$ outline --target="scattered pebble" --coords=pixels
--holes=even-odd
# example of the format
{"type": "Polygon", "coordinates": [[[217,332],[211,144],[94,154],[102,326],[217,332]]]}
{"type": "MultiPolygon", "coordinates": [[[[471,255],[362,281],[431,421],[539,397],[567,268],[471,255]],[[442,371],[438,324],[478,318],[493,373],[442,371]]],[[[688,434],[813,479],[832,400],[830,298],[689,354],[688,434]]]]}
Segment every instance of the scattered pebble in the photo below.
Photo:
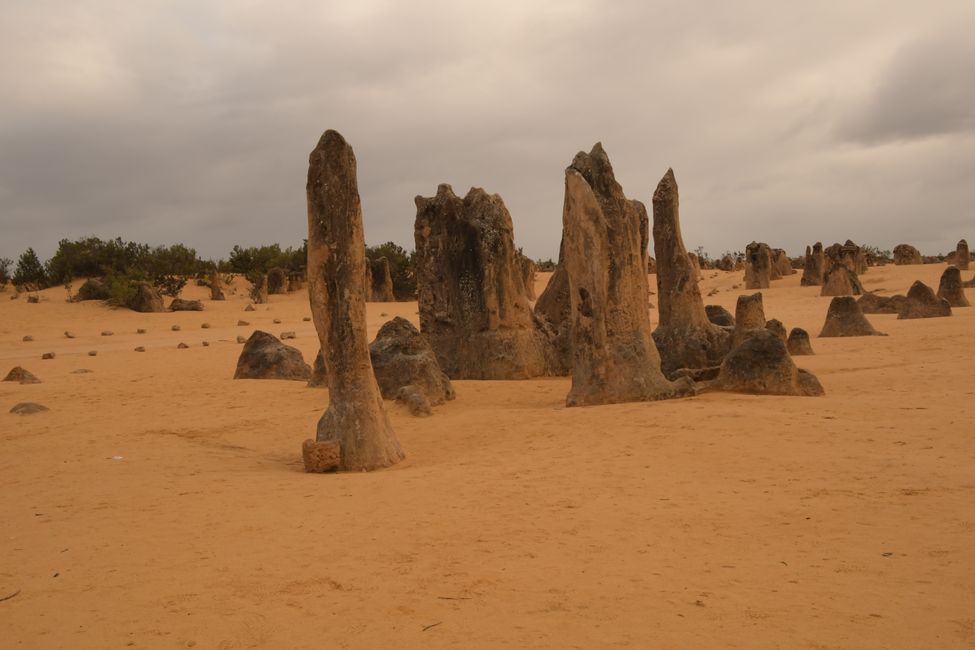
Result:
{"type": "Polygon", "coordinates": [[[179,325],[175,325],[174,323],[171,328],[172,331],[179,331],[181,330],[181,326],[179,325]]]}
{"type": "Polygon", "coordinates": [[[33,337],[29,335],[25,335],[22,339],[23,342],[33,342],[34,340],[34,338],[33,337]]]}
{"type": "Polygon", "coordinates": [[[180,349],[186,349],[190,347],[186,344],[181,342],[181,343],[178,344],[177,348],[180,349]]]}
{"type": "Polygon", "coordinates": [[[202,346],[205,347],[209,347],[209,345],[210,345],[208,341],[202,341],[202,346]]]}
{"type": "Polygon", "coordinates": [[[39,296],[28,296],[27,301],[29,303],[30,303],[34,304],[39,303],[39,296]]]}
{"type": "Polygon", "coordinates": [[[101,336],[112,336],[114,333],[111,331],[107,330],[101,332],[101,336]]]}
{"type": "Polygon", "coordinates": [[[296,335],[294,331],[287,331],[281,333],[280,338],[281,340],[294,339],[296,338],[296,335]]]}
{"type": "Polygon", "coordinates": [[[71,374],[85,374],[92,373],[93,371],[89,369],[82,368],[72,371],[71,370],[71,374]]]}
{"type": "Polygon", "coordinates": [[[273,319],[273,323],[276,324],[280,324],[281,322],[281,320],[276,318],[277,319],[273,319]]]}
{"type": "Polygon", "coordinates": [[[42,360],[47,360],[56,358],[55,357],[55,353],[53,352],[42,353],[42,360]]]}
{"type": "Polygon", "coordinates": [[[243,336],[238,335],[236,338],[236,340],[238,344],[242,344],[246,342],[246,338],[243,336]]]}
{"type": "Polygon", "coordinates": [[[98,356],[97,355],[97,351],[93,350],[92,350],[87,353],[90,357],[98,356]]]}
{"type": "Polygon", "coordinates": [[[306,317],[303,318],[304,323],[305,322],[309,322],[312,320],[311,317],[306,316],[306,317]]]}
{"type": "Polygon", "coordinates": [[[208,323],[202,323],[201,326],[202,329],[208,329],[210,328],[210,324],[208,323]]]}
{"type": "Polygon", "coordinates": [[[138,346],[134,348],[135,353],[136,352],[145,352],[146,350],[147,349],[143,346],[138,346]]]}
{"type": "Polygon", "coordinates": [[[142,328],[140,328],[136,330],[137,335],[138,334],[143,334],[147,333],[147,330],[142,328]]]}
{"type": "Polygon", "coordinates": [[[76,337],[74,333],[69,331],[64,331],[64,336],[69,339],[72,339],[76,338],[76,337]]]}
{"type": "Polygon", "coordinates": [[[240,326],[248,326],[251,324],[247,321],[241,320],[238,320],[237,325],[240,326]]]}

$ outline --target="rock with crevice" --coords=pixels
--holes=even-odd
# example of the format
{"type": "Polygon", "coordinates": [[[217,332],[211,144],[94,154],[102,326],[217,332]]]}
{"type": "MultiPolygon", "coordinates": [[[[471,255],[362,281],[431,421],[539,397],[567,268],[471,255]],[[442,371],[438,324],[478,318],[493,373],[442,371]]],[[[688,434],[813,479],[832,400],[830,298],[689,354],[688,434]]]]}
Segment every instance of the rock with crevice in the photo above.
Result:
{"type": "Polygon", "coordinates": [[[906,296],[900,294],[892,296],[882,296],[873,292],[866,292],[856,300],[864,314],[899,314],[906,300],[906,296]]]}
{"type": "Polygon", "coordinates": [[[745,257],[745,289],[758,289],[769,288],[772,277],[772,253],[768,244],[753,241],[746,246],[745,257]]]}
{"type": "Polygon", "coordinates": [[[920,281],[915,281],[907,293],[906,300],[896,318],[900,319],[915,319],[941,317],[947,317],[952,315],[951,307],[948,301],[937,296],[932,288],[920,281]]]}
{"type": "Polygon", "coordinates": [[[821,242],[816,242],[811,248],[807,246],[803,269],[803,273],[800,282],[801,286],[822,286],[826,265],[826,261],[823,246],[821,242]]]}
{"type": "Polygon", "coordinates": [[[787,350],[785,342],[771,331],[762,330],[755,332],[729,353],[722,363],[717,378],[705,386],[709,390],[715,390],[756,394],[806,396],[822,396],[825,391],[816,377],[809,371],[797,368],[787,350]]]}
{"type": "Polygon", "coordinates": [[[455,397],[454,389],[449,379],[439,367],[434,351],[417,328],[404,318],[397,317],[382,326],[370,346],[370,356],[378,384],[384,398],[397,400],[402,388],[410,386],[423,395],[428,405],[439,405],[455,397]]]}
{"type": "Polygon", "coordinates": [[[878,332],[864,315],[856,299],[851,296],[837,296],[832,299],[828,309],[824,325],[819,335],[821,337],[886,336],[885,334],[878,332]]]}
{"type": "Polygon", "coordinates": [[[735,325],[735,318],[727,309],[719,305],[705,305],[705,311],[709,321],[718,326],[732,329],[735,325]]]}
{"type": "Polygon", "coordinates": [[[239,356],[234,379],[276,379],[306,381],[311,377],[311,369],[304,360],[300,350],[282,343],[270,333],[256,330],[247,340],[239,356]]]}
{"type": "Polygon", "coordinates": [[[134,293],[126,303],[126,307],[134,311],[145,313],[164,312],[165,309],[162,297],[159,293],[152,285],[147,282],[138,282],[133,285],[134,293]]]}

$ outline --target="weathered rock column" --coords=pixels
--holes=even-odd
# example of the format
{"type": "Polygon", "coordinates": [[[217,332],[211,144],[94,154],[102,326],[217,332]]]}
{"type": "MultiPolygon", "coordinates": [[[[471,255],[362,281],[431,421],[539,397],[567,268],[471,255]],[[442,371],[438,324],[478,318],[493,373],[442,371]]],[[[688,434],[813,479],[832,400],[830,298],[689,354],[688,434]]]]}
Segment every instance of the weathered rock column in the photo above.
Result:
{"type": "Polygon", "coordinates": [[[946,300],[951,307],[968,307],[970,304],[965,294],[960,271],[956,266],[949,266],[943,273],[940,280],[937,297],[946,300]]]}
{"type": "Polygon", "coordinates": [[[365,287],[366,264],[361,206],[357,185],[356,159],[351,147],[339,133],[328,130],[310,155],[307,186],[308,220],[308,273],[311,310],[324,354],[329,386],[329,406],[318,423],[316,441],[306,441],[303,449],[306,471],[326,470],[321,463],[334,457],[333,451],[338,447],[338,469],[348,471],[369,470],[390,466],[405,457],[387,416],[371,363],[366,330],[365,287]]]}
{"type": "Polygon", "coordinates": [[[389,262],[385,256],[381,256],[375,260],[370,264],[372,277],[372,292],[371,300],[374,302],[394,302],[395,298],[393,284],[389,262]]]}
{"type": "Polygon", "coordinates": [[[598,142],[589,154],[579,152],[565,172],[565,196],[563,216],[564,265],[568,275],[573,362],[571,388],[566,400],[567,406],[577,406],[663,399],[694,392],[690,381],[670,382],[661,372],[659,355],[651,337],[646,266],[647,221],[646,210],[639,202],[628,200],[616,180],[608,157],[598,142]]]}
{"type": "Polygon", "coordinates": [[[969,247],[965,239],[961,239],[958,243],[956,249],[955,265],[961,270],[968,270],[970,265],[970,254],[969,247]]]}
{"type": "Polygon", "coordinates": [[[800,286],[822,286],[823,280],[825,265],[825,256],[823,250],[823,246],[821,242],[817,242],[811,249],[808,246],[807,249],[803,272],[800,282],[800,286]]]}
{"type": "Polygon", "coordinates": [[[665,375],[672,378],[675,371],[682,368],[695,369],[717,366],[730,350],[730,336],[728,332],[712,324],[708,318],[698,284],[698,273],[683,243],[679,217],[679,189],[671,168],[659,183],[653,195],[653,237],[657,268],[657,281],[659,325],[653,332],[653,338],[661,358],[661,368],[665,375]]]}
{"type": "Polygon", "coordinates": [[[745,259],[745,281],[746,289],[756,289],[769,288],[772,277],[772,257],[771,250],[766,243],[753,242],[746,246],[745,259]]]}
{"type": "Polygon", "coordinates": [[[211,300],[216,301],[223,301],[226,299],[224,291],[224,284],[222,276],[218,271],[215,270],[210,273],[208,280],[211,300]]]}

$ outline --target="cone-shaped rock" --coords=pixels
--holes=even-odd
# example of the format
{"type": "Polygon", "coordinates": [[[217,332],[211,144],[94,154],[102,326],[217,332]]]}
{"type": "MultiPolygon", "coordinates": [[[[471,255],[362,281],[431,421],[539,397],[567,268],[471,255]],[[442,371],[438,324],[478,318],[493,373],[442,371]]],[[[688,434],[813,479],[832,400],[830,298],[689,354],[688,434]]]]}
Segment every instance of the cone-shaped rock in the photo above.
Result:
{"type": "Polygon", "coordinates": [[[735,326],[733,334],[732,347],[738,347],[752,332],[765,329],[766,319],[764,311],[762,294],[759,292],[751,295],[742,295],[737,299],[735,318],[735,326]]]}
{"type": "Polygon", "coordinates": [[[388,259],[384,255],[369,263],[371,270],[372,277],[371,288],[371,300],[374,302],[394,302],[395,298],[390,266],[388,259]]]}
{"type": "Polygon", "coordinates": [[[814,354],[811,344],[810,337],[806,330],[799,328],[794,328],[790,331],[786,343],[789,354],[793,356],[812,355],[814,354]]]}
{"type": "Polygon", "coordinates": [[[898,315],[897,319],[913,319],[952,316],[951,307],[948,301],[937,296],[932,288],[920,281],[915,281],[908,292],[905,303],[898,315]]]}
{"type": "Polygon", "coordinates": [[[958,242],[956,249],[955,264],[960,270],[968,270],[970,265],[970,254],[969,247],[966,240],[963,239],[958,242]]]}
{"type": "Polygon", "coordinates": [[[456,196],[449,185],[441,184],[435,197],[416,197],[417,214],[415,223],[416,267],[420,329],[433,348],[442,369],[453,379],[519,379],[555,373],[554,348],[548,333],[534,318],[524,283],[524,274],[517,260],[511,217],[500,196],[488,194],[481,188],[472,188],[463,200],[456,196]]]}
{"type": "Polygon", "coordinates": [[[729,311],[722,306],[718,305],[705,305],[705,311],[710,322],[718,326],[729,328],[735,327],[735,318],[729,311]]]}
{"type": "Polygon", "coordinates": [[[857,301],[861,309],[864,314],[899,314],[906,300],[906,296],[902,295],[888,296],[883,296],[873,293],[864,293],[857,301]]]}
{"type": "Polygon", "coordinates": [[[662,371],[670,378],[680,368],[704,368],[718,365],[730,349],[730,334],[711,323],[705,310],[698,283],[699,270],[694,266],[682,240],[679,215],[679,191],[673,171],[669,169],[657,186],[653,196],[653,233],[654,249],[657,265],[657,284],[659,323],[652,336],[660,354],[662,371]]]}
{"type": "Polygon", "coordinates": [[[312,366],[312,373],[307,385],[309,387],[328,387],[328,378],[323,355],[319,349],[312,366]]]}
{"type": "Polygon", "coordinates": [[[233,379],[278,379],[307,381],[311,375],[311,368],[305,363],[300,350],[283,343],[271,334],[256,329],[246,342],[240,354],[233,379]]]}
{"type": "Polygon", "coordinates": [[[746,248],[745,255],[745,281],[746,289],[756,289],[769,288],[772,275],[772,257],[771,250],[767,244],[752,241],[746,248]]]}
{"type": "Polygon", "coordinates": [[[821,292],[821,296],[836,296],[859,295],[863,293],[863,288],[856,274],[843,265],[838,265],[832,267],[825,275],[821,292]]]}
{"type": "Polygon", "coordinates": [[[739,346],[730,352],[721,364],[718,377],[708,385],[707,389],[758,394],[809,396],[823,395],[824,391],[818,379],[811,373],[796,367],[787,350],[785,342],[770,331],[762,330],[754,333],[739,346]]]}
{"type": "Polygon", "coordinates": [[[922,257],[918,249],[911,245],[907,244],[898,244],[893,250],[894,265],[900,265],[923,264],[922,257]]]}
{"type": "Polygon", "coordinates": [[[12,368],[11,370],[2,381],[7,382],[14,382],[22,384],[31,384],[42,383],[34,374],[19,366],[12,368]]]}
{"type": "Polygon", "coordinates": [[[134,287],[134,293],[125,306],[134,311],[147,313],[152,312],[161,312],[165,311],[163,300],[158,291],[147,282],[137,282],[134,287]]]}
{"type": "Polygon", "coordinates": [[[800,286],[822,286],[826,262],[822,242],[817,242],[811,249],[807,247],[807,251],[804,263],[803,274],[800,280],[800,286]]]}
{"type": "Polygon", "coordinates": [[[454,399],[455,393],[450,381],[440,368],[433,350],[417,329],[405,318],[397,317],[383,324],[370,346],[371,360],[381,392],[386,399],[402,399],[407,402],[407,394],[416,402],[418,394],[429,412],[429,406],[442,404],[446,401],[454,399]],[[410,386],[414,390],[403,393],[403,388],[410,386]]]}
{"type": "MultiPolygon", "coordinates": [[[[366,263],[361,205],[357,185],[356,159],[351,147],[339,133],[328,130],[310,155],[307,185],[308,223],[308,273],[311,310],[324,356],[329,387],[329,406],[318,423],[316,441],[311,445],[320,449],[339,447],[339,470],[370,470],[392,465],[405,457],[387,416],[371,363],[366,330],[365,285],[366,263]]],[[[310,462],[315,455],[304,449],[307,470],[316,471],[321,468],[310,462]]]]}
{"type": "Polygon", "coordinates": [[[572,366],[572,386],[566,401],[568,406],[576,406],[662,399],[690,393],[694,390],[689,379],[674,383],[666,379],[660,369],[660,358],[652,339],[649,318],[646,245],[647,239],[646,210],[639,202],[628,200],[616,180],[609,159],[598,142],[589,153],[579,152],[565,172],[565,196],[563,216],[564,263],[568,274],[573,361],[572,366]]]}
{"type": "Polygon", "coordinates": [[[824,326],[819,336],[823,337],[884,336],[880,332],[876,331],[864,315],[856,299],[851,296],[840,296],[833,298],[829,306],[824,326]]]}
{"type": "Polygon", "coordinates": [[[948,266],[941,276],[937,297],[941,298],[947,301],[951,307],[968,307],[970,304],[965,294],[960,271],[956,266],[948,266]]]}

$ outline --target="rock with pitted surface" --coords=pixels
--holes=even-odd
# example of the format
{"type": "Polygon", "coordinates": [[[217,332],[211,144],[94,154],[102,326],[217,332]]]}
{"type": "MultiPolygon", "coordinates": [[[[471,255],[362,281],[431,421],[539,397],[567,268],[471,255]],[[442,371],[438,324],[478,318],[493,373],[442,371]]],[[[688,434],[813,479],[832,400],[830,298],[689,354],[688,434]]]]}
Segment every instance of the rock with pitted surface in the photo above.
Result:
{"type": "Polygon", "coordinates": [[[829,306],[824,326],[819,335],[821,337],[886,336],[875,329],[864,315],[856,299],[851,296],[839,296],[833,298],[829,306]]]}
{"type": "Polygon", "coordinates": [[[915,319],[952,316],[951,307],[948,301],[937,296],[932,288],[920,281],[915,281],[909,290],[904,304],[898,315],[897,319],[915,319]]]}
{"type": "Polygon", "coordinates": [[[449,379],[439,367],[434,351],[418,330],[405,318],[397,317],[382,326],[370,346],[370,354],[377,381],[384,398],[397,400],[403,387],[411,386],[423,396],[428,405],[438,405],[455,398],[455,392],[449,379]]]}
{"type": "Polygon", "coordinates": [[[859,279],[857,270],[862,264],[865,269],[865,263],[861,258],[862,249],[849,241],[845,245],[835,244],[829,247],[824,251],[826,264],[823,280],[822,296],[835,296],[860,295],[865,292],[859,279]]]}
{"type": "Polygon", "coordinates": [[[807,331],[801,328],[793,328],[790,332],[786,344],[789,354],[793,356],[812,355],[814,354],[811,344],[810,336],[807,331]]]}
{"type": "Polygon", "coordinates": [[[134,292],[132,296],[125,305],[131,310],[144,313],[159,312],[165,311],[163,300],[160,294],[148,282],[136,282],[133,288],[134,292]]]}
{"type": "Polygon", "coordinates": [[[110,295],[109,288],[99,279],[93,278],[85,281],[81,286],[73,299],[74,301],[105,300],[109,299],[110,295]]]}
{"type": "Polygon", "coordinates": [[[644,204],[627,199],[615,178],[611,164],[601,144],[597,143],[589,153],[579,152],[565,172],[565,194],[563,218],[564,265],[568,273],[572,348],[572,385],[566,400],[567,406],[578,406],[664,399],[694,393],[693,383],[685,378],[673,383],[666,378],[660,368],[661,359],[652,338],[649,317],[647,272],[648,217],[644,204]]]}
{"type": "Polygon", "coordinates": [[[302,458],[305,471],[311,473],[324,473],[339,470],[341,463],[341,447],[337,440],[318,441],[306,438],[302,446],[302,458]]]}
{"type": "Polygon", "coordinates": [[[431,345],[444,372],[453,379],[518,379],[565,373],[557,358],[551,331],[534,317],[525,285],[524,274],[517,260],[511,217],[500,196],[489,194],[479,188],[472,188],[463,199],[456,196],[449,185],[442,184],[433,198],[416,197],[417,214],[415,223],[416,269],[420,329],[431,345]]]}
{"type": "Polygon", "coordinates": [[[374,302],[395,302],[394,290],[389,261],[384,255],[369,263],[368,261],[372,277],[371,280],[371,300],[374,302]]]}
{"type": "Polygon", "coordinates": [[[307,385],[309,387],[328,387],[328,378],[323,355],[319,349],[312,366],[312,373],[307,385]]]}
{"type": "Polygon", "coordinates": [[[543,324],[544,328],[550,331],[555,357],[558,361],[560,371],[554,374],[566,374],[571,366],[572,355],[570,330],[571,322],[569,317],[570,305],[568,275],[563,262],[563,254],[564,246],[560,243],[559,261],[544,290],[537,298],[534,308],[534,318],[543,324]]]}
{"type": "Polygon", "coordinates": [[[710,322],[704,306],[698,283],[700,271],[686,250],[682,237],[679,214],[679,189],[672,169],[669,169],[657,186],[653,196],[653,238],[657,269],[656,276],[659,322],[652,335],[661,359],[661,368],[664,374],[673,379],[677,370],[682,368],[693,369],[717,366],[730,350],[730,333],[710,322]]]}
{"type": "Polygon", "coordinates": [[[946,300],[951,307],[968,307],[970,304],[965,294],[960,271],[956,266],[949,266],[943,273],[940,280],[937,297],[946,300]]]}
{"type": "Polygon", "coordinates": [[[718,305],[705,305],[705,311],[710,322],[720,327],[731,328],[735,327],[735,318],[729,311],[722,306],[718,305]]]}
{"type": "Polygon", "coordinates": [[[224,301],[226,298],[224,290],[225,288],[225,284],[222,276],[218,271],[214,271],[209,274],[207,284],[210,290],[210,298],[214,301],[224,301]]]}
{"type": "Polygon", "coordinates": [[[881,296],[875,293],[865,293],[856,300],[864,314],[899,314],[906,300],[906,296],[902,295],[886,296],[881,296]]]}
{"type": "Polygon", "coordinates": [[[792,265],[792,261],[784,249],[772,249],[772,267],[775,271],[771,279],[776,279],[797,273],[792,265]]]}
{"type": "Polygon", "coordinates": [[[759,292],[751,295],[740,295],[737,300],[735,316],[735,325],[732,337],[732,348],[737,347],[755,331],[764,330],[767,321],[765,317],[762,294],[759,292]]]}
{"type": "MultiPolygon", "coordinates": [[[[338,470],[365,471],[390,466],[403,459],[404,455],[387,414],[371,362],[366,331],[366,285],[367,267],[361,205],[357,181],[356,159],[351,147],[338,132],[330,130],[325,132],[310,155],[306,189],[308,223],[307,258],[309,299],[329,384],[329,405],[318,423],[315,441],[304,446],[318,448],[324,443],[337,443],[339,450],[338,470]]],[[[318,471],[314,464],[306,464],[306,471],[318,471]]],[[[309,367],[305,380],[312,374],[309,367]]]]}
{"type": "Polygon", "coordinates": [[[812,248],[807,246],[802,276],[800,280],[800,286],[822,286],[826,263],[822,242],[816,242],[812,248]]]}
{"type": "Polygon", "coordinates": [[[769,319],[765,325],[765,329],[771,332],[780,338],[783,342],[787,341],[787,331],[783,323],[777,319],[769,319]]]}
{"type": "Polygon", "coordinates": [[[766,244],[752,241],[746,248],[745,255],[745,289],[756,289],[769,288],[772,277],[772,255],[770,247],[766,244]]]}
{"type": "Polygon", "coordinates": [[[955,266],[961,270],[968,270],[970,265],[970,254],[969,247],[966,240],[962,239],[957,243],[955,258],[955,266]]]}
{"type": "Polygon", "coordinates": [[[517,257],[518,263],[522,273],[526,294],[530,300],[536,300],[535,284],[535,280],[537,272],[537,265],[533,260],[519,251],[517,257]]]}
{"type": "Polygon", "coordinates": [[[922,256],[918,249],[911,245],[907,244],[898,244],[893,250],[894,265],[901,265],[922,264],[922,256]]]}
{"type": "Polygon", "coordinates": [[[256,330],[245,343],[238,360],[234,379],[279,379],[301,381],[307,381],[311,376],[311,369],[304,360],[299,350],[284,344],[271,334],[256,330]]]}
{"type": "Polygon", "coordinates": [[[808,396],[819,396],[824,394],[824,389],[816,377],[808,371],[796,367],[787,350],[785,342],[769,330],[755,332],[728,354],[722,363],[717,378],[707,385],[706,389],[757,394],[808,396]]]}
{"type": "Polygon", "coordinates": [[[171,303],[169,307],[170,311],[202,311],[204,308],[202,302],[198,300],[188,300],[179,298],[175,298],[171,303]]]}
{"type": "Polygon", "coordinates": [[[7,382],[14,382],[22,384],[36,384],[41,382],[36,376],[22,367],[18,366],[10,370],[10,371],[2,381],[7,382]]]}

